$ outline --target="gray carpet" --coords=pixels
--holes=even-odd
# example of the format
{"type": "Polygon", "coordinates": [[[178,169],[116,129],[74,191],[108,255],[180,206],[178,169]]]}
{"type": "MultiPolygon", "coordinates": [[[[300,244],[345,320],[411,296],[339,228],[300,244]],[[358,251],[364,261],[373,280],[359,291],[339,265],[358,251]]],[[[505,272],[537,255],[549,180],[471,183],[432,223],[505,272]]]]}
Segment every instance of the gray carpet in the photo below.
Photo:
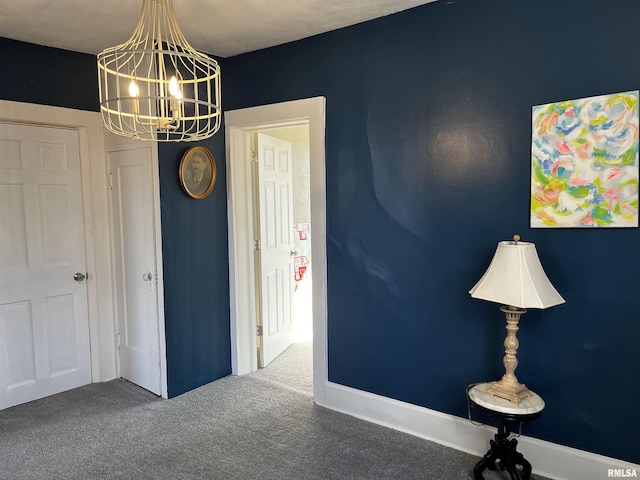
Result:
{"type": "MultiPolygon", "coordinates": [[[[295,344],[264,370],[242,377],[228,377],[169,400],[163,400],[124,380],[91,385],[0,411],[0,479],[213,479],[309,479],[417,479],[452,480],[472,478],[471,471],[478,458],[431,442],[316,406],[312,400],[310,344],[295,344]]],[[[484,476],[488,479],[507,478],[492,472],[484,476]]]]}

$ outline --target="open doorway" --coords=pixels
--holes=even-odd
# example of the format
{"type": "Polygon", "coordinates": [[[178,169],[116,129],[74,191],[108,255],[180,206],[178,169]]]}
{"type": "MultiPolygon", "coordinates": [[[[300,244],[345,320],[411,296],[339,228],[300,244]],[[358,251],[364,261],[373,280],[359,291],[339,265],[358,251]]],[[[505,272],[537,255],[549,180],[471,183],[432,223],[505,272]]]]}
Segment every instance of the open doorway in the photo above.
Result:
{"type": "Polygon", "coordinates": [[[229,204],[228,210],[229,218],[230,276],[232,373],[238,375],[254,372],[258,367],[258,346],[256,322],[261,305],[256,295],[255,282],[257,267],[255,255],[256,237],[253,180],[253,144],[256,133],[267,131],[278,135],[295,131],[297,127],[308,133],[308,175],[309,221],[310,227],[308,260],[313,264],[313,281],[305,284],[312,302],[310,335],[313,347],[313,386],[315,403],[325,405],[325,385],[327,381],[326,321],[326,244],[324,134],[325,98],[314,98],[225,112],[229,204]]]}
{"type": "Polygon", "coordinates": [[[312,342],[311,240],[312,232],[310,202],[309,128],[307,123],[287,127],[259,130],[253,135],[252,152],[253,165],[254,221],[256,284],[257,317],[257,352],[258,368],[264,368],[294,344],[312,342]]]}

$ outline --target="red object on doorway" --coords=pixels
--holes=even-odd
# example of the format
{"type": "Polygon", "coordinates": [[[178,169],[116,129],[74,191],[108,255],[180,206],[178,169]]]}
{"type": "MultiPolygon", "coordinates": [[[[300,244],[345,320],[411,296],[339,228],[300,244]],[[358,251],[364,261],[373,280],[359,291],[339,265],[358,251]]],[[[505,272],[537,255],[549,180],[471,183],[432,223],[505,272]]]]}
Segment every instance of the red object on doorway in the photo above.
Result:
{"type": "Polygon", "coordinates": [[[294,229],[298,232],[299,238],[301,241],[306,240],[308,239],[308,235],[310,232],[310,224],[308,223],[301,223],[294,225],[294,229]]]}
{"type": "Polygon", "coordinates": [[[297,283],[303,279],[306,272],[307,267],[308,263],[308,258],[305,256],[294,256],[294,278],[297,283]]]}

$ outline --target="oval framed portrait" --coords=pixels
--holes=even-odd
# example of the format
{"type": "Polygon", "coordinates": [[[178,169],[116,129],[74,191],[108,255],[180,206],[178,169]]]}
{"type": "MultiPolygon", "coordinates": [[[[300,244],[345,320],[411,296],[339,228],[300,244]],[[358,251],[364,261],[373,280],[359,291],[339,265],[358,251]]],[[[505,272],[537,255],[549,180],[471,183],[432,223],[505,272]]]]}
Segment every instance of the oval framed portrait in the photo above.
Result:
{"type": "Polygon", "coordinates": [[[179,178],[183,189],[188,196],[195,199],[202,199],[208,196],[215,184],[217,172],[215,161],[210,151],[204,147],[199,146],[195,146],[188,149],[184,154],[181,160],[179,168],[179,178]]]}

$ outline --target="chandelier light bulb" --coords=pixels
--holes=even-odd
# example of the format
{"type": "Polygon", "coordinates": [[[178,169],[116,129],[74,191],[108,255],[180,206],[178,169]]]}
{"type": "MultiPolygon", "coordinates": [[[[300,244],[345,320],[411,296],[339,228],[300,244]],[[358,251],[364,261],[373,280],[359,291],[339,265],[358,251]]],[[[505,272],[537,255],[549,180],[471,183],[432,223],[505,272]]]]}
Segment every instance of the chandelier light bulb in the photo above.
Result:
{"type": "Polygon", "coordinates": [[[170,79],[169,84],[169,91],[170,95],[176,97],[181,96],[180,90],[179,90],[177,78],[173,75],[170,79]]]}
{"type": "Polygon", "coordinates": [[[139,93],[139,89],[137,85],[133,79],[130,83],[128,88],[130,96],[133,97],[138,97],[139,93]]]}

